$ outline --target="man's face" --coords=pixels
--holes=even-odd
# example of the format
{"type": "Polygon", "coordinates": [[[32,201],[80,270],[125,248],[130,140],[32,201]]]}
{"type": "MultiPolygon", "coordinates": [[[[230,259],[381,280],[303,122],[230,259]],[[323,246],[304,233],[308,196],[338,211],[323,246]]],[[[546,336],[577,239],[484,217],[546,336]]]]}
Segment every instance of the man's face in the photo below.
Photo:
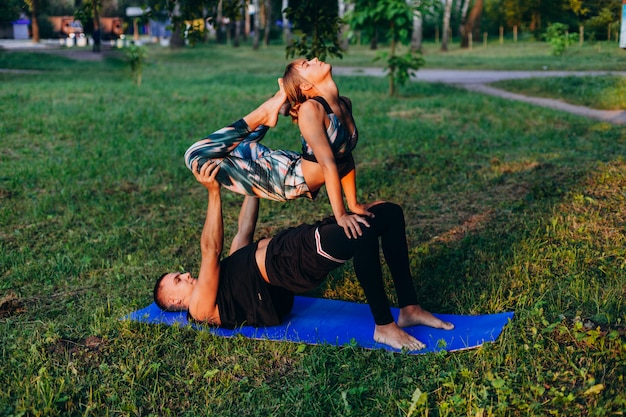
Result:
{"type": "Polygon", "coordinates": [[[190,296],[196,283],[196,279],[191,276],[190,273],[168,273],[162,280],[161,285],[160,297],[165,304],[172,305],[182,308],[187,308],[187,306],[180,304],[190,296]]]}

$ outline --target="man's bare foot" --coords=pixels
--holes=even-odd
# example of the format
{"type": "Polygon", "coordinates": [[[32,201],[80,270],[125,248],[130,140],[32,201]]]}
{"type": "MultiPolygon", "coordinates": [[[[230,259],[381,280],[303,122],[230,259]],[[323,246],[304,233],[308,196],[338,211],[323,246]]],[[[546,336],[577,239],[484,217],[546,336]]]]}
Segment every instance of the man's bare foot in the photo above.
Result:
{"type": "Polygon", "coordinates": [[[418,350],[425,348],[425,344],[418,340],[401,329],[393,322],[386,325],[375,325],[374,340],[380,343],[382,343],[397,349],[418,350]]]}
{"type": "Polygon", "coordinates": [[[423,309],[418,305],[411,305],[401,308],[400,311],[398,321],[398,326],[403,327],[407,327],[419,325],[423,325],[435,328],[450,330],[454,328],[454,324],[442,320],[436,317],[429,312],[423,309]]]}

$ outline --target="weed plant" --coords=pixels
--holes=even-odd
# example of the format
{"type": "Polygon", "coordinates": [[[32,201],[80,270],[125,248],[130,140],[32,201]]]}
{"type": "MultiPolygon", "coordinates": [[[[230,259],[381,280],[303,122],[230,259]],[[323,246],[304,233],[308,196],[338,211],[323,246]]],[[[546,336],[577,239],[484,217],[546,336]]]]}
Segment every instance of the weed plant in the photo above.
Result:
{"type": "MultiPolygon", "coordinates": [[[[213,46],[177,51],[150,48],[141,88],[134,85],[122,55],[88,63],[47,54],[0,52],[0,67],[27,68],[38,72],[0,73],[0,387],[0,415],[59,416],[318,416],[322,415],[399,416],[619,415],[626,407],[623,378],[626,373],[625,303],[626,233],[626,128],[559,112],[434,84],[410,83],[390,99],[385,78],[337,77],[341,93],[351,97],[361,137],[355,153],[361,202],[385,199],[400,203],[405,210],[412,268],[420,301],[426,309],[441,313],[480,314],[514,311],[516,316],[496,342],[475,350],[414,356],[348,346],[309,346],[287,343],[220,338],[189,328],[139,324],[118,319],[150,303],[153,282],[164,271],[187,270],[197,273],[200,256],[198,242],[206,208],[206,192],[184,167],[182,155],[190,143],[237,119],[273,93],[285,62],[280,48],[258,51],[213,46]]],[[[323,192],[316,201],[262,202],[257,237],[266,236],[283,227],[319,218],[331,212],[323,192]]],[[[325,286],[308,295],[365,302],[350,265],[331,274],[325,286]]],[[[284,118],[264,141],[272,148],[298,149],[298,129],[284,118]]],[[[223,192],[226,242],[233,236],[241,197],[223,192]]]]}

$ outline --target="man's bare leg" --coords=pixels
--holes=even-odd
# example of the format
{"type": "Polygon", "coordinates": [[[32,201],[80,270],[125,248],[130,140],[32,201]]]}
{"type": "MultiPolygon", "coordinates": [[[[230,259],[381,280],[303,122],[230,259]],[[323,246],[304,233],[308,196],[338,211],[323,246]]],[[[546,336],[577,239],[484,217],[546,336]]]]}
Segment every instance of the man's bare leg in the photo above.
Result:
{"type": "Polygon", "coordinates": [[[407,327],[419,325],[423,325],[435,328],[450,330],[455,327],[452,323],[441,320],[422,308],[418,305],[412,305],[401,308],[400,311],[398,321],[398,327],[407,327]]]}
{"type": "Polygon", "coordinates": [[[284,91],[282,85],[282,79],[279,79],[279,90],[271,98],[267,100],[254,110],[243,118],[251,130],[255,130],[260,125],[264,125],[269,127],[273,127],[277,124],[279,112],[285,103],[287,99],[286,93],[284,91]]]}
{"type": "Polygon", "coordinates": [[[375,341],[385,344],[397,349],[420,350],[424,348],[425,344],[407,333],[403,330],[394,322],[386,325],[375,325],[374,336],[375,341]]]}

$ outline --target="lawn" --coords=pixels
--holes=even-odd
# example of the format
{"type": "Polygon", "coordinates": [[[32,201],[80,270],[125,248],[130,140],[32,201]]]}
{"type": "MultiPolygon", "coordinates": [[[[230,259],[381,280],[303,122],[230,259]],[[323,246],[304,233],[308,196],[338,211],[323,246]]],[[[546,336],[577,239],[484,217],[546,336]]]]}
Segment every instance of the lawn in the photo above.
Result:
{"type": "MultiPolygon", "coordinates": [[[[132,83],[128,66],[120,56],[94,62],[75,61],[51,54],[0,52],[0,68],[26,68],[37,72],[0,73],[0,386],[0,415],[66,416],[90,415],[151,416],[315,416],[326,415],[417,416],[620,415],[626,407],[626,314],[624,276],[626,265],[626,128],[442,85],[409,83],[394,97],[387,96],[387,79],[361,77],[336,77],[341,93],[351,97],[361,137],[355,153],[360,201],[384,199],[400,203],[405,210],[412,268],[421,305],[439,313],[480,314],[514,311],[516,316],[496,342],[474,350],[413,356],[347,346],[317,346],[213,337],[208,332],[119,321],[120,316],[150,303],[153,281],[165,270],[199,270],[199,235],[206,210],[206,191],[196,183],[183,164],[183,152],[194,141],[242,116],[273,92],[286,61],[281,47],[259,50],[211,45],[176,52],[151,46],[141,88],[132,83]]],[[[316,201],[262,202],[258,238],[284,227],[324,216],[331,210],[323,192],[316,201]]],[[[512,69],[510,61],[543,61],[552,68],[585,69],[605,59],[590,46],[585,59],[553,57],[539,47],[525,57],[474,56],[472,68],[512,69]]],[[[350,263],[330,276],[325,286],[308,295],[364,302],[350,263]]],[[[272,148],[298,149],[298,129],[284,118],[264,141],[272,148]]],[[[234,233],[241,197],[223,192],[226,242],[234,233]]],[[[358,49],[344,61],[350,65],[370,65],[370,51],[358,49]]],[[[452,52],[449,65],[464,61],[463,52],[452,52]]],[[[436,55],[435,63],[449,58],[436,55]]]]}

